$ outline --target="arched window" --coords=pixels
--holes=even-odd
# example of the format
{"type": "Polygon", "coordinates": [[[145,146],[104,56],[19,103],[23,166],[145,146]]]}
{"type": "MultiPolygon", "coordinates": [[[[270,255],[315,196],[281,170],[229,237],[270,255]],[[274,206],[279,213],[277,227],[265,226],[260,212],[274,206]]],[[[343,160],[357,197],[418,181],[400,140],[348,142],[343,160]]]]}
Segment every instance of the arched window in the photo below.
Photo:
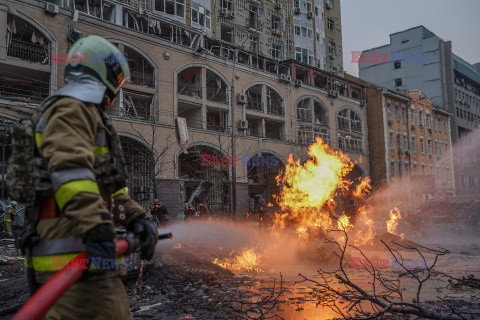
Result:
{"type": "Polygon", "coordinates": [[[51,52],[51,44],[48,37],[37,28],[33,24],[17,15],[9,12],[5,14],[7,19],[5,27],[6,34],[4,39],[6,47],[6,52],[8,59],[3,59],[0,63],[0,68],[2,71],[0,75],[0,98],[3,99],[37,104],[44,100],[49,95],[51,70],[50,58],[52,54],[56,63],[64,63],[66,55],[62,52],[51,52]],[[29,63],[34,63],[37,65],[33,70],[29,63]],[[20,59],[25,63],[17,63],[20,59]]]}
{"type": "Polygon", "coordinates": [[[269,152],[263,152],[260,154],[256,154],[249,159],[245,164],[247,173],[248,183],[248,189],[251,208],[252,211],[256,206],[261,198],[265,199],[268,202],[274,202],[274,197],[272,196],[280,191],[275,179],[276,176],[281,173],[284,167],[284,162],[280,157],[269,152]]]}
{"type": "Polygon", "coordinates": [[[121,136],[120,139],[126,162],[129,175],[129,193],[132,198],[142,205],[146,206],[150,204],[156,196],[155,183],[156,179],[154,157],[152,151],[134,139],[127,137],[121,136]]]}
{"type": "Polygon", "coordinates": [[[297,128],[297,137],[298,143],[309,144],[313,142],[316,137],[321,137],[324,142],[329,143],[328,136],[328,113],[326,108],[320,100],[312,97],[302,99],[298,102],[296,108],[298,125],[297,128]]]}
{"type": "Polygon", "coordinates": [[[350,108],[346,108],[338,112],[337,117],[337,122],[338,140],[339,148],[346,151],[361,152],[363,140],[362,135],[362,123],[361,119],[359,115],[354,109],[350,108]]]}
{"type": "Polygon", "coordinates": [[[284,119],[285,111],[284,100],[275,88],[265,84],[257,84],[248,88],[245,93],[247,98],[246,109],[247,113],[245,118],[248,122],[248,129],[244,129],[247,135],[258,137],[264,137],[275,140],[285,140],[285,130],[284,119]],[[250,113],[249,111],[255,111],[254,113],[250,113]]]}
{"type": "Polygon", "coordinates": [[[230,157],[224,155],[217,149],[207,145],[197,145],[187,148],[188,154],[182,153],[178,158],[178,178],[184,182],[184,198],[187,203],[191,198],[194,205],[200,202],[206,203],[210,209],[222,211],[228,209],[229,173],[228,169],[230,157]]]}
{"type": "Polygon", "coordinates": [[[228,129],[229,103],[229,85],[223,76],[215,70],[205,66],[194,66],[181,70],[177,75],[177,112],[179,116],[187,119],[187,123],[189,127],[208,130],[224,132],[228,129]],[[206,117],[204,120],[204,109],[206,109],[206,117]],[[204,101],[203,97],[207,98],[204,101]],[[203,103],[206,100],[207,104],[203,103]]]}
{"type": "Polygon", "coordinates": [[[154,72],[155,68],[142,53],[132,47],[123,44],[117,46],[123,52],[129,66],[131,75],[130,82],[125,84],[125,86],[120,90],[113,107],[109,109],[108,113],[115,116],[150,121],[154,119],[154,106],[155,96],[142,88],[156,88],[154,72]]]}

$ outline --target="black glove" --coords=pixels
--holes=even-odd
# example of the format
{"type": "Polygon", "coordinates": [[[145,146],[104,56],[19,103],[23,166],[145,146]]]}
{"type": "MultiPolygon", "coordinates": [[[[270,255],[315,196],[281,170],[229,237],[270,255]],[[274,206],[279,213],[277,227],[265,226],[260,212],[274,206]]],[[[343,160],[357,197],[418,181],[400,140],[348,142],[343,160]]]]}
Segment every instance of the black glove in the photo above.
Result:
{"type": "Polygon", "coordinates": [[[107,224],[102,224],[93,228],[87,232],[83,239],[86,249],[87,258],[90,264],[94,264],[95,268],[102,268],[102,260],[111,260],[116,258],[115,234],[113,227],[107,224]]]}
{"type": "Polygon", "coordinates": [[[143,260],[150,260],[154,255],[155,251],[155,247],[158,240],[156,229],[152,221],[148,219],[144,216],[139,216],[129,223],[126,230],[133,232],[140,240],[141,245],[140,248],[140,258],[143,260]]]}

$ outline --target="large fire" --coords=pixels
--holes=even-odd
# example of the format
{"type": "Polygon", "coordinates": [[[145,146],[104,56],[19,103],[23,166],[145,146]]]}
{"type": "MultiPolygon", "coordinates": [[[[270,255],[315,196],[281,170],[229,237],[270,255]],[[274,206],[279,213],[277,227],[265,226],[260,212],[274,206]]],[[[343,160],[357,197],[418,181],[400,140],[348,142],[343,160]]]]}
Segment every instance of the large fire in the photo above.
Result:
{"type": "Polygon", "coordinates": [[[316,142],[309,147],[308,154],[310,159],[302,164],[300,160],[294,161],[290,154],[284,173],[276,177],[277,182],[281,187],[280,193],[276,199],[283,213],[277,213],[274,220],[275,231],[282,230],[287,224],[294,225],[301,239],[309,238],[307,232],[313,228],[325,230],[332,228],[346,229],[353,227],[348,216],[343,212],[335,225],[335,214],[337,203],[333,200],[339,194],[356,202],[364,198],[370,187],[370,178],[361,179],[357,185],[353,187],[353,182],[345,178],[355,165],[348,156],[339,151],[333,150],[318,137],[316,142]]]}

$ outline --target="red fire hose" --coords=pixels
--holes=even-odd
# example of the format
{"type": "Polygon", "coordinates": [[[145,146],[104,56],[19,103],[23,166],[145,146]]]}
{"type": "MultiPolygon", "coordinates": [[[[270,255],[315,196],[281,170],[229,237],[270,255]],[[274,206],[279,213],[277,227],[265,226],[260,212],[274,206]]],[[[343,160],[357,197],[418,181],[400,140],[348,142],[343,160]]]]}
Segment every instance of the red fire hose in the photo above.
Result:
{"type": "MultiPolygon", "coordinates": [[[[16,314],[11,320],[40,320],[45,314],[70,286],[78,280],[86,270],[81,263],[86,260],[86,253],[81,253],[67,264],[63,269],[55,274],[52,278],[36,291],[36,292],[16,314]]],[[[129,249],[129,243],[124,239],[118,239],[116,242],[116,252],[117,256],[126,253],[129,249]]],[[[159,239],[164,239],[172,237],[171,233],[159,236],[159,239]]]]}

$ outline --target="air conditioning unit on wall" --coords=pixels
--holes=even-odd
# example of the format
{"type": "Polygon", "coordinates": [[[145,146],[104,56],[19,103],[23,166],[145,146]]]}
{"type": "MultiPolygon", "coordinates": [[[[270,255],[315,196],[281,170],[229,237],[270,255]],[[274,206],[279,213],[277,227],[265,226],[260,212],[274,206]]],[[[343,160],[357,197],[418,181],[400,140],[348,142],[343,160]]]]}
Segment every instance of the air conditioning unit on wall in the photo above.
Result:
{"type": "Polygon", "coordinates": [[[47,2],[45,7],[45,11],[47,14],[54,15],[58,14],[59,10],[59,7],[55,4],[47,2]]]}
{"type": "Polygon", "coordinates": [[[247,102],[247,96],[243,94],[238,94],[237,97],[237,103],[244,104],[248,103],[247,102]]]}
{"type": "Polygon", "coordinates": [[[238,124],[238,128],[240,129],[247,130],[249,126],[248,125],[248,120],[239,120],[238,124]]]}

